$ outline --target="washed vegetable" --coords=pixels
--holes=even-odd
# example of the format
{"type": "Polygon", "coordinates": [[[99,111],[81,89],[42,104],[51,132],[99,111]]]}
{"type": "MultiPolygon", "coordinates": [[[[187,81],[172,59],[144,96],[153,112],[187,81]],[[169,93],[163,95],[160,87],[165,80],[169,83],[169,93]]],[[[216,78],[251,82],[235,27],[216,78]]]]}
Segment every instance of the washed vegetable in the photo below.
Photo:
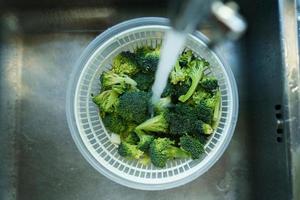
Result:
{"type": "Polygon", "coordinates": [[[160,99],[153,107],[155,113],[149,113],[149,107],[151,95],[151,90],[154,80],[160,54],[160,48],[143,47],[137,49],[133,52],[125,51],[117,55],[113,60],[112,69],[102,73],[100,80],[101,90],[99,94],[93,95],[92,100],[98,106],[102,120],[107,130],[109,130],[114,139],[114,144],[118,145],[118,154],[128,159],[133,159],[144,165],[153,164],[154,166],[162,168],[166,166],[169,160],[176,159],[199,159],[204,152],[204,145],[212,134],[217,126],[220,114],[221,96],[218,80],[213,75],[205,75],[205,71],[211,69],[209,63],[202,58],[198,58],[191,50],[185,50],[180,56],[173,69],[170,74],[167,85],[160,99]]]}
{"type": "Polygon", "coordinates": [[[150,149],[149,154],[150,154],[150,158],[153,164],[158,167],[165,167],[166,164],[168,160],[175,158],[186,158],[190,156],[189,153],[177,147],[173,146],[174,144],[175,143],[167,138],[158,138],[154,140],[153,141],[150,145],[150,149]]]}

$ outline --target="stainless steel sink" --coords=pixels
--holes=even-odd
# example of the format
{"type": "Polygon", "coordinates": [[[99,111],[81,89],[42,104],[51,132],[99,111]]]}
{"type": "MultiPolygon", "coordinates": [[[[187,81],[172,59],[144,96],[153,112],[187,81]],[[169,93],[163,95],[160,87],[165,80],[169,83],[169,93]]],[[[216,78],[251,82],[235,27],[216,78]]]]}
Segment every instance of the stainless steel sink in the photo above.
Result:
{"type": "MultiPolygon", "coordinates": [[[[223,58],[234,72],[238,87],[240,103],[239,118],[235,133],[228,149],[218,162],[205,174],[190,184],[170,190],[153,192],[133,190],[113,182],[101,175],[87,163],[76,148],[68,129],[65,112],[65,98],[68,79],[76,61],[83,50],[92,39],[110,26],[126,19],[144,16],[166,16],[166,2],[162,1],[98,1],[61,1],[57,2],[44,0],[37,4],[32,2],[12,1],[2,2],[0,63],[0,200],[41,200],[54,199],[59,200],[74,199],[150,199],[260,199],[292,199],[295,176],[293,172],[294,156],[300,154],[291,154],[292,149],[298,149],[299,143],[292,143],[291,139],[299,132],[299,128],[290,117],[293,113],[289,108],[299,109],[299,102],[288,99],[291,88],[286,84],[290,79],[284,76],[288,69],[282,39],[287,36],[281,31],[284,22],[285,10],[287,5],[293,8],[295,2],[288,0],[275,2],[270,0],[260,1],[240,1],[241,10],[249,24],[249,29],[241,41],[222,45],[219,50],[223,58]]],[[[291,41],[287,38],[287,44],[291,41]]]]}

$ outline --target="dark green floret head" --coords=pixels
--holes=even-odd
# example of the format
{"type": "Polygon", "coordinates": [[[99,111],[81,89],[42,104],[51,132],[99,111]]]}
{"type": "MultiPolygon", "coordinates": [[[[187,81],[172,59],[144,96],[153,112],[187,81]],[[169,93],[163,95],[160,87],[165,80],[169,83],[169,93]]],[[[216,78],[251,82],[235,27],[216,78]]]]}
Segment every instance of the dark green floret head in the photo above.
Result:
{"type": "Polygon", "coordinates": [[[115,57],[113,61],[113,64],[112,71],[117,74],[122,74],[133,75],[138,72],[138,69],[136,61],[136,56],[134,53],[127,51],[126,52],[122,52],[115,57]]]}
{"type": "Polygon", "coordinates": [[[201,85],[206,91],[211,92],[215,91],[219,86],[218,84],[218,80],[216,78],[212,77],[207,77],[202,79],[200,83],[201,85]]]}
{"type": "Polygon", "coordinates": [[[136,92],[126,92],[120,96],[119,101],[118,107],[117,108],[117,112],[121,117],[127,121],[131,121],[133,122],[140,123],[144,121],[148,118],[149,118],[148,109],[149,93],[147,93],[142,91],[138,91],[136,92]]]}
{"type": "Polygon", "coordinates": [[[110,113],[106,114],[104,118],[103,119],[103,123],[104,123],[106,128],[112,132],[117,133],[115,134],[120,134],[127,130],[127,126],[125,121],[119,116],[115,114],[108,114],[110,113]]]}
{"type": "Polygon", "coordinates": [[[204,154],[204,149],[203,144],[201,144],[199,140],[188,135],[187,135],[180,137],[180,144],[181,148],[190,153],[193,160],[194,159],[198,159],[203,152],[204,154]]]}

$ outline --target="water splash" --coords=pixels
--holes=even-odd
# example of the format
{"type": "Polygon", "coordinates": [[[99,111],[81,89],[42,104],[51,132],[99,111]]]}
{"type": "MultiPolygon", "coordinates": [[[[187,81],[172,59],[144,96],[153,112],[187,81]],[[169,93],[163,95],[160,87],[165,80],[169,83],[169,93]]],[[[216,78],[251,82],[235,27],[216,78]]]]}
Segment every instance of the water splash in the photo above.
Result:
{"type": "Polygon", "coordinates": [[[174,66],[179,55],[183,49],[185,42],[187,33],[184,33],[172,30],[170,30],[166,33],[164,41],[162,45],[159,63],[158,66],[155,77],[155,81],[152,87],[152,103],[154,104],[159,101],[160,97],[163,92],[165,87],[166,87],[169,75],[173,67],[174,66]]]}

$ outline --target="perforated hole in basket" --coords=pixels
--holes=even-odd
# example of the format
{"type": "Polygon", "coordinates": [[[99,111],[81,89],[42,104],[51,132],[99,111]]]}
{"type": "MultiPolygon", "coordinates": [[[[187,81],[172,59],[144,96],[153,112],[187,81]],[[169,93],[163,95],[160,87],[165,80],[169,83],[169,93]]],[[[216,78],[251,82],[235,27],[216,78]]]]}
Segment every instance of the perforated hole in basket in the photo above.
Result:
{"type": "Polygon", "coordinates": [[[101,165],[120,177],[137,182],[154,184],[174,181],[191,174],[205,165],[209,161],[209,157],[224,139],[228,128],[229,111],[232,105],[232,97],[230,93],[229,81],[222,66],[222,64],[216,57],[203,43],[192,36],[189,37],[186,44],[186,48],[191,49],[195,54],[204,58],[209,61],[212,67],[211,71],[207,71],[204,73],[211,73],[218,78],[222,97],[220,121],[213,134],[205,146],[205,154],[198,160],[182,159],[173,160],[167,163],[166,167],[161,169],[152,165],[144,166],[136,161],[125,159],[118,154],[117,150],[117,146],[110,142],[110,133],[105,128],[99,116],[98,108],[91,100],[91,94],[97,94],[100,89],[100,85],[99,78],[102,72],[110,68],[113,58],[119,53],[123,51],[133,51],[137,48],[145,45],[155,47],[161,44],[166,28],[158,27],[143,27],[128,31],[117,35],[100,46],[87,62],[82,72],[76,89],[75,102],[75,115],[77,124],[79,128],[80,135],[87,149],[101,165]]]}

